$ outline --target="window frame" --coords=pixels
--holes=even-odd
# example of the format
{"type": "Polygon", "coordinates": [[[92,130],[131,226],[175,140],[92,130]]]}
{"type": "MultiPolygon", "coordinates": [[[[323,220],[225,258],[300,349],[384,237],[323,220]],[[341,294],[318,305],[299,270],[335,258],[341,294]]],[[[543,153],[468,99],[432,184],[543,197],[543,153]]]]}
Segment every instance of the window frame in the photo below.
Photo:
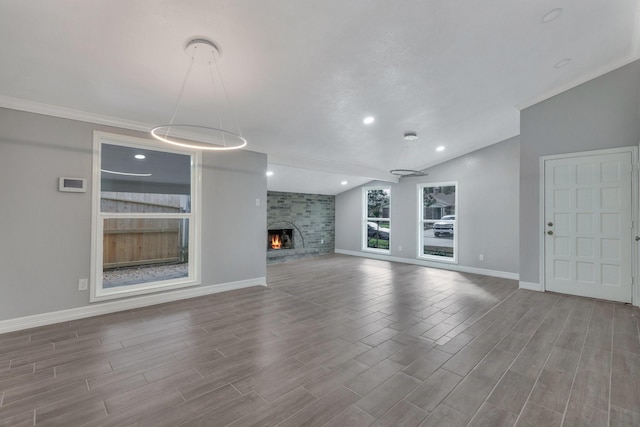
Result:
{"type": "Polygon", "coordinates": [[[458,264],[458,262],[459,212],[458,202],[459,196],[459,190],[458,181],[444,181],[446,182],[424,183],[417,183],[418,216],[417,214],[418,222],[417,259],[453,264],[458,264]],[[455,210],[454,214],[456,217],[454,225],[453,246],[453,257],[447,257],[436,255],[424,254],[424,224],[427,222],[437,222],[439,219],[428,220],[424,218],[424,210],[423,206],[424,202],[424,188],[433,187],[446,187],[449,186],[455,186],[455,210]]]}
{"type": "Polygon", "coordinates": [[[362,188],[362,216],[361,214],[362,221],[361,229],[362,237],[362,250],[366,252],[388,255],[391,253],[391,242],[392,236],[391,225],[391,186],[370,186],[362,188]],[[376,221],[385,220],[389,222],[389,248],[387,249],[372,248],[368,247],[368,237],[367,222],[372,221],[376,221]],[[384,190],[388,191],[389,197],[389,216],[387,217],[376,218],[368,217],[368,192],[372,190],[384,190]]]}
{"type": "Polygon", "coordinates": [[[94,130],[93,153],[92,194],[91,272],[90,285],[90,302],[96,302],[149,294],[170,290],[201,285],[201,239],[200,235],[201,213],[200,209],[201,191],[201,153],[196,150],[161,146],[155,141],[129,136],[114,134],[94,130]],[[101,212],[101,162],[102,144],[106,144],[164,152],[190,156],[191,160],[190,207],[190,212],[180,213],[127,213],[101,212]],[[149,282],[120,287],[102,288],[104,219],[122,219],[137,218],[152,219],[156,218],[167,219],[188,219],[188,230],[189,253],[188,276],[180,278],[149,282]]]}

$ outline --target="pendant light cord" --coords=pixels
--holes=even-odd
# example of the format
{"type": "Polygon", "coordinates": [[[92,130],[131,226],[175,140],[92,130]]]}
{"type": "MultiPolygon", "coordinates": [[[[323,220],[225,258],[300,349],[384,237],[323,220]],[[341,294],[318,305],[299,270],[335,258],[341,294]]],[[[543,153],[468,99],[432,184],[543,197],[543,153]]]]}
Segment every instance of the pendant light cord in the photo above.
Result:
{"type": "Polygon", "coordinates": [[[195,45],[192,55],[187,72],[183,81],[172,115],[171,119],[167,128],[167,131],[164,138],[167,138],[171,130],[171,125],[173,125],[180,103],[182,97],[184,93],[187,81],[191,72],[193,65],[197,48],[195,45]]]}
{"type": "MultiPolygon", "coordinates": [[[[191,149],[221,151],[241,149],[247,145],[247,141],[242,135],[238,120],[233,113],[231,100],[224,81],[217,61],[220,50],[216,44],[207,39],[195,38],[188,42],[185,48],[190,55],[190,62],[179,92],[171,118],[170,123],[156,126],[150,130],[152,137],[165,143],[191,149]],[[223,99],[213,101],[213,107],[218,106],[216,127],[212,127],[215,123],[197,125],[186,122],[181,124],[175,122],[179,108],[186,91],[187,82],[193,70],[193,66],[196,61],[208,64],[214,98],[216,98],[217,93],[223,92],[233,117],[228,121],[235,122],[238,133],[223,128],[223,120],[222,107],[225,103],[223,99]],[[214,63],[222,86],[217,87],[213,67],[214,63]],[[213,62],[210,57],[206,61],[200,61],[210,51],[213,55],[213,62]],[[173,132],[185,136],[179,137],[168,136],[173,132]]],[[[207,121],[214,122],[216,114],[212,114],[207,121]]]]}
{"type": "Polygon", "coordinates": [[[213,54],[214,61],[221,84],[224,93],[230,110],[232,114],[231,114],[234,119],[236,127],[238,133],[242,138],[242,132],[239,125],[236,114],[225,84],[219,67],[215,53],[213,54]]]}
{"type": "MultiPolygon", "coordinates": [[[[212,66],[210,60],[208,63],[211,80],[213,91],[213,97],[216,101],[218,98],[216,91],[216,86],[212,66]]],[[[221,105],[213,105],[216,109],[218,118],[218,123],[219,129],[223,129],[222,119],[221,112],[221,105]]],[[[223,146],[226,146],[226,138],[224,133],[220,132],[221,138],[222,138],[223,146]]],[[[215,51],[213,55],[215,62],[215,51]]],[[[222,81],[221,77],[220,79],[221,83],[222,81]]],[[[223,86],[223,83],[220,84],[223,86]]]]}

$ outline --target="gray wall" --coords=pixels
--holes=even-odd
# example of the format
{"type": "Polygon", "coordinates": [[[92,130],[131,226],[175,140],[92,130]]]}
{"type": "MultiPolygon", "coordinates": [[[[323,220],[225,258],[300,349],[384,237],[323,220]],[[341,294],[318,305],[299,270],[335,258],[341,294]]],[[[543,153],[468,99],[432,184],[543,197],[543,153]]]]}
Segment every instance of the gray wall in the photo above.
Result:
{"type": "MultiPolygon", "coordinates": [[[[89,293],[77,291],[78,278],[89,278],[91,243],[91,188],[93,131],[97,130],[146,138],[147,134],[6,109],[0,109],[0,261],[0,320],[8,319],[89,305],[89,293]],[[59,193],[57,188],[59,176],[83,177],[88,179],[88,191],[84,193],[59,193]]],[[[266,276],[264,235],[266,231],[266,155],[245,151],[221,154],[207,153],[203,154],[202,189],[202,283],[207,286],[266,276]],[[256,198],[262,199],[261,207],[256,207],[256,198]]]]}
{"type": "Polygon", "coordinates": [[[636,146],[640,140],[640,62],[636,61],[523,110],[521,114],[520,187],[520,281],[540,284],[539,269],[539,233],[540,229],[539,200],[539,162],[540,156],[631,146],[636,146]]]}
{"type": "MultiPolygon", "coordinates": [[[[518,254],[514,248],[518,248],[518,212],[519,186],[518,181],[519,139],[515,137],[426,170],[429,176],[418,178],[404,178],[401,183],[391,185],[391,256],[415,260],[418,246],[417,220],[418,216],[417,183],[426,183],[450,181],[458,181],[457,231],[459,229],[458,254],[458,264],[462,266],[511,273],[518,273],[518,254]],[[484,254],[484,261],[479,261],[479,254],[484,254]]],[[[362,186],[336,196],[336,249],[361,252],[362,230],[362,186]]]]}

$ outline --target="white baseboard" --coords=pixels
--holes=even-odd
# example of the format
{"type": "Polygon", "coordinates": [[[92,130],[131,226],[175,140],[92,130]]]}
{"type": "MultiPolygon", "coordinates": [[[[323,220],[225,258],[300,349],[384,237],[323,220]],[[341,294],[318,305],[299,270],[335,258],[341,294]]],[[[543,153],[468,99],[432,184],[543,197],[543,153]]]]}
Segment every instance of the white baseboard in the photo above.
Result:
{"type": "Polygon", "coordinates": [[[266,286],[266,276],[251,279],[210,286],[198,286],[167,292],[130,298],[121,300],[96,303],[87,306],[28,316],[0,321],[0,334],[84,318],[154,305],[239,289],[255,286],[266,286]]]}
{"type": "Polygon", "coordinates": [[[519,288],[528,290],[542,292],[544,291],[541,284],[540,283],[528,282],[520,281],[519,284],[519,288]]]}
{"type": "Polygon", "coordinates": [[[369,253],[339,249],[335,249],[335,253],[340,254],[363,257],[394,262],[417,265],[428,267],[475,274],[514,280],[519,280],[519,274],[517,273],[506,272],[451,264],[440,263],[423,260],[395,257],[388,255],[380,255],[373,253],[369,253]]]}

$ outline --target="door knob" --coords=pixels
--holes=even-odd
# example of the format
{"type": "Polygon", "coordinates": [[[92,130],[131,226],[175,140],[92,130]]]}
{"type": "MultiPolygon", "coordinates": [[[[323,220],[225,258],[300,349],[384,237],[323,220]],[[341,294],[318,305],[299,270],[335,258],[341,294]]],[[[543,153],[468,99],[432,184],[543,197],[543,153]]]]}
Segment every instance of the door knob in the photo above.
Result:
{"type": "Polygon", "coordinates": [[[547,232],[548,235],[553,235],[553,231],[550,230],[548,231],[547,232]]]}
{"type": "Polygon", "coordinates": [[[638,241],[640,241],[640,236],[635,236],[635,240],[638,241]]]}
{"type": "Polygon", "coordinates": [[[554,225],[553,224],[552,222],[548,222],[548,224],[546,224],[550,227],[554,225]]]}

